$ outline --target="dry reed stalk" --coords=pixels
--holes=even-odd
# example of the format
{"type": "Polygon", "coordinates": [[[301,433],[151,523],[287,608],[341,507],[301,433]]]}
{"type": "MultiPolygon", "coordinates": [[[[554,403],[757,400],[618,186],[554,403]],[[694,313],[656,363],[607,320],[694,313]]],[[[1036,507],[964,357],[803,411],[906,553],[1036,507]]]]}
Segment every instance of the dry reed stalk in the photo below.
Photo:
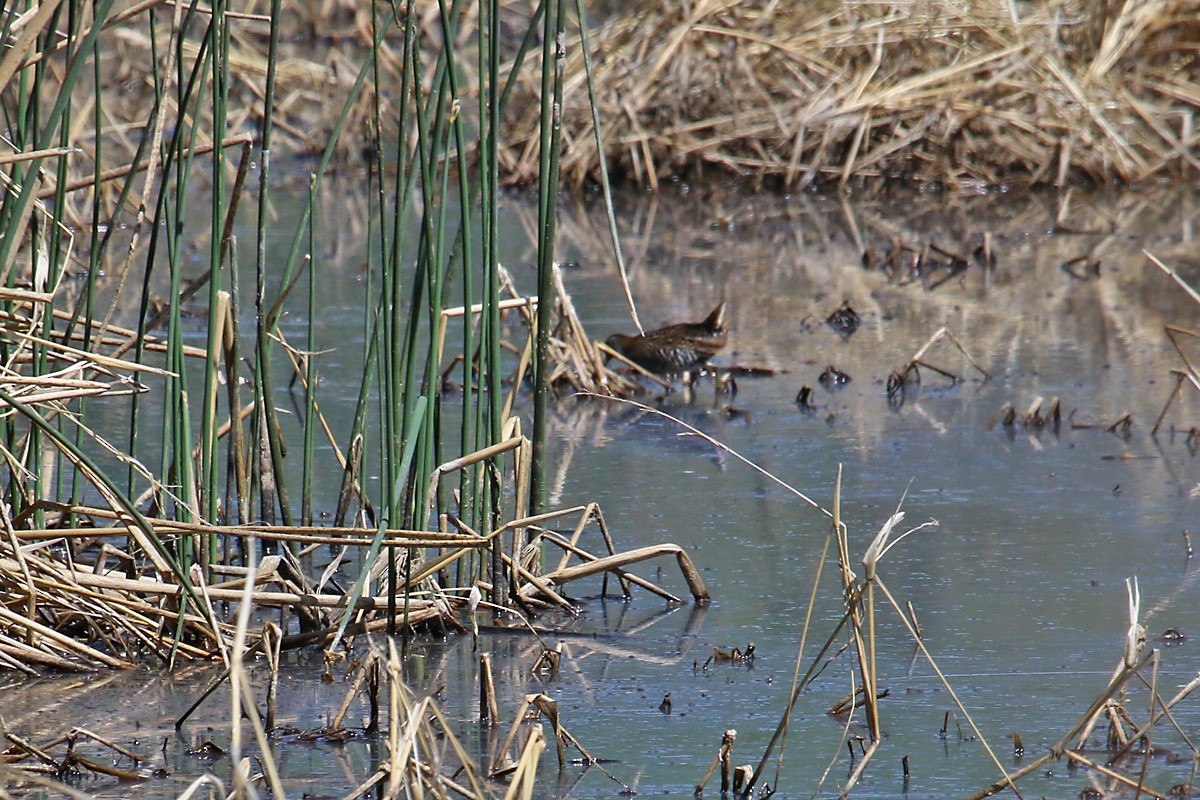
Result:
{"type": "Polygon", "coordinates": [[[1106,776],[1129,789],[1134,789],[1158,800],[1170,800],[1167,796],[1151,789],[1105,765],[1097,762],[1074,750],[1068,750],[1064,754],[1068,759],[1106,776]]]}
{"type": "Polygon", "coordinates": [[[499,714],[491,662],[491,653],[479,653],[480,673],[480,704],[479,717],[481,722],[486,722],[492,729],[499,726],[499,714]]]}
{"type": "MultiPolygon", "coordinates": [[[[867,573],[861,584],[851,568],[847,526],[841,520],[841,473],[840,468],[834,490],[833,521],[838,549],[838,564],[847,616],[851,627],[850,633],[860,681],[855,691],[862,693],[870,742],[848,778],[839,796],[844,799],[860,778],[878,747],[881,739],[876,681],[874,603],[873,590],[878,549],[874,558],[863,558],[867,573]]],[[[885,525],[880,534],[884,538],[897,521],[895,514],[885,525]]],[[[851,692],[851,710],[853,710],[855,692],[851,692]]]]}
{"type": "Polygon", "coordinates": [[[531,800],[536,786],[537,767],[542,753],[545,747],[545,739],[542,727],[538,726],[532,729],[526,743],[519,760],[512,771],[512,777],[508,789],[505,794],[504,800],[531,800]]]}
{"type": "MultiPolygon", "coordinates": [[[[132,579],[110,575],[98,575],[86,570],[64,566],[51,571],[53,578],[35,580],[39,591],[46,593],[50,589],[59,588],[64,592],[87,597],[102,597],[119,604],[119,595],[82,591],[85,587],[103,592],[123,593],[129,596],[142,595],[153,597],[179,598],[184,592],[177,584],[166,583],[152,578],[132,579]]],[[[314,594],[297,591],[278,591],[254,590],[251,598],[257,604],[270,607],[285,607],[291,605],[330,608],[345,608],[346,596],[329,594],[314,594]]],[[[361,596],[355,606],[356,611],[373,611],[386,608],[387,596],[361,596]]],[[[204,593],[211,598],[223,601],[236,601],[241,595],[241,589],[205,587],[204,593]]],[[[0,559],[0,577],[9,573],[5,570],[16,563],[8,559],[0,559]]],[[[146,601],[138,603],[131,600],[126,603],[130,609],[150,607],[146,601]]],[[[201,622],[201,618],[188,615],[189,622],[201,622]]],[[[424,601],[417,599],[417,607],[424,607],[424,601]]]]}
{"type": "MultiPolygon", "coordinates": [[[[1168,338],[1186,370],[1170,370],[1177,380],[1151,431],[1152,435],[1156,435],[1172,404],[1180,396],[1185,380],[1195,391],[1200,392],[1200,374],[1181,344],[1180,337],[1200,338],[1200,332],[1174,325],[1167,325],[1165,329],[1168,338]]],[[[1200,303],[1200,294],[1175,270],[1147,251],[1143,251],[1144,255],[1157,267],[1174,281],[1193,301],[1200,303]]]]}
{"type": "MultiPolygon", "coordinates": [[[[570,608],[570,604],[554,592],[551,587],[600,573],[612,573],[622,581],[638,585],[675,604],[683,601],[652,583],[626,572],[623,567],[663,555],[674,555],[696,602],[706,602],[709,598],[703,580],[686,552],[680,547],[669,543],[621,553],[617,552],[598,503],[583,505],[512,520],[496,530],[494,536],[514,530],[537,529],[536,539],[527,545],[532,548],[540,539],[564,549],[564,555],[557,568],[537,576],[521,565],[520,561],[507,556],[504,561],[528,582],[520,588],[521,597],[531,601],[540,593],[564,608],[570,608]],[[599,557],[575,545],[587,525],[594,520],[610,555],[606,557],[599,557]],[[576,514],[581,514],[570,542],[538,526],[548,521],[576,514]],[[583,564],[568,566],[572,554],[583,560],[583,564]]],[[[471,534],[475,533],[457,518],[451,518],[455,525],[471,534]]]]}
{"type": "MultiPolygon", "coordinates": [[[[576,312],[563,280],[561,267],[556,263],[552,270],[552,280],[555,292],[555,304],[548,353],[552,366],[548,373],[548,386],[561,396],[577,393],[595,393],[627,398],[641,392],[641,387],[636,381],[614,371],[605,364],[607,358],[603,346],[590,338],[576,312]]],[[[525,351],[531,352],[536,336],[536,329],[531,324],[525,351]]]]}
{"type": "MultiPolygon", "coordinates": [[[[566,568],[570,556],[575,555],[586,563],[595,563],[601,558],[574,545],[549,531],[543,531],[538,534],[540,539],[557,546],[564,551],[563,559],[559,566],[551,574],[561,574],[566,568]]],[[[626,597],[632,596],[627,585],[632,584],[637,585],[658,595],[669,602],[678,603],[683,601],[654,584],[635,575],[630,574],[623,569],[618,568],[610,570],[621,582],[626,597]]]]}
{"type": "MultiPolygon", "coordinates": [[[[555,585],[561,585],[577,579],[609,571],[615,572],[624,567],[646,560],[666,555],[674,555],[695,602],[700,603],[708,601],[710,597],[701,576],[685,550],[679,546],[668,542],[625,552],[557,570],[541,575],[542,580],[555,585]]],[[[671,598],[673,602],[682,602],[675,598],[671,598]]]]}
{"type": "Polygon", "coordinates": [[[947,338],[965,359],[982,377],[986,381],[991,379],[990,373],[978,363],[948,329],[942,327],[933,334],[910,358],[904,366],[890,375],[887,384],[889,397],[900,391],[912,380],[920,382],[919,367],[924,367],[948,378],[956,384],[964,379],[947,368],[937,365],[927,360],[926,355],[933,346],[947,338]]]}
{"type": "MultiPolygon", "coordinates": [[[[115,574],[99,562],[92,568],[53,561],[43,552],[25,553],[23,563],[3,555],[4,545],[0,544],[0,588],[15,597],[36,597],[43,617],[65,627],[79,620],[104,620],[102,625],[91,625],[94,633],[105,640],[105,650],[132,655],[143,649],[163,655],[162,642],[169,644],[170,626],[164,629],[162,622],[177,620],[180,614],[172,609],[185,594],[181,586],[154,577],[128,578],[122,573],[115,574]]],[[[189,613],[183,618],[187,630],[221,650],[227,625],[219,620],[211,605],[212,601],[237,602],[244,599],[249,589],[249,601],[264,607],[291,608],[304,615],[315,609],[346,609],[346,596],[316,593],[297,586],[278,571],[279,557],[268,557],[268,571],[255,575],[253,587],[243,578],[215,586],[201,585],[203,615],[189,613]],[[278,584],[283,590],[271,590],[270,584],[278,584]]],[[[32,671],[32,664],[70,668],[127,666],[129,662],[106,654],[39,622],[33,622],[0,605],[0,617],[7,619],[11,630],[24,632],[33,643],[20,643],[7,636],[0,640],[0,652],[26,665],[25,671],[32,671]]],[[[413,625],[446,616],[454,606],[444,599],[415,597],[410,600],[413,625]]],[[[281,646],[294,647],[327,640],[333,630],[312,619],[318,630],[305,634],[280,638],[281,646]]],[[[382,614],[388,608],[388,596],[367,596],[358,599],[354,612],[382,614]]],[[[208,658],[213,651],[182,642],[176,645],[179,655],[189,658],[208,658]]],[[[375,619],[362,624],[360,632],[371,630],[375,619]]],[[[414,579],[426,579],[431,571],[419,572],[414,579]]],[[[461,548],[454,555],[468,553],[471,548],[461,548]]],[[[435,561],[432,571],[441,566],[435,561]]]]}
{"type": "Polygon", "coordinates": [[[251,577],[244,586],[238,607],[234,634],[227,658],[231,691],[230,725],[231,737],[230,757],[234,765],[233,788],[235,797],[256,797],[250,785],[248,759],[242,759],[242,718],[248,720],[258,748],[258,762],[261,766],[273,795],[280,797],[286,796],[258,708],[253,699],[253,691],[243,663],[249,651],[248,638],[250,617],[254,604],[252,600],[254,581],[253,577],[258,565],[253,555],[256,551],[252,541],[250,550],[252,554],[249,566],[251,577]]]}
{"type": "Polygon", "coordinates": [[[735,743],[737,734],[736,729],[728,729],[723,733],[718,752],[711,763],[700,781],[696,784],[694,794],[698,797],[719,764],[722,774],[722,786],[721,790],[723,795],[727,793],[730,787],[730,769],[732,749],[735,743]]]}
{"type": "MultiPolygon", "coordinates": [[[[346,544],[352,546],[369,546],[372,540],[362,534],[371,532],[361,528],[345,527],[258,525],[223,526],[192,523],[147,516],[148,523],[163,536],[209,534],[238,537],[254,536],[261,539],[278,540],[290,539],[288,533],[294,533],[296,541],[302,544],[346,544]]],[[[382,546],[407,548],[418,547],[479,546],[487,543],[489,538],[471,534],[389,528],[382,546]]],[[[32,541],[68,537],[103,537],[126,533],[125,527],[68,530],[50,529],[19,530],[19,535],[32,541]]],[[[63,512],[101,519],[119,519],[120,514],[97,506],[58,506],[63,512]]]]}
{"type": "MultiPolygon", "coordinates": [[[[829,2],[781,4],[762,0],[746,3],[704,0],[686,6],[662,6],[647,2],[611,15],[589,33],[609,173],[652,188],[665,176],[700,176],[707,164],[753,179],[778,181],[788,188],[855,177],[902,178],[953,186],[1022,181],[1045,183],[1078,179],[1141,181],[1155,175],[1194,171],[1196,135],[1188,122],[1200,109],[1200,96],[1181,85],[1200,35],[1196,0],[1155,0],[1082,9],[1075,0],[1043,0],[1020,7],[1004,4],[829,2]]],[[[581,47],[576,35],[568,48],[564,93],[562,175],[573,186],[596,178],[599,167],[581,47]]],[[[533,182],[537,165],[536,101],[522,96],[513,116],[515,134],[506,140],[513,182],[533,182]]]]}

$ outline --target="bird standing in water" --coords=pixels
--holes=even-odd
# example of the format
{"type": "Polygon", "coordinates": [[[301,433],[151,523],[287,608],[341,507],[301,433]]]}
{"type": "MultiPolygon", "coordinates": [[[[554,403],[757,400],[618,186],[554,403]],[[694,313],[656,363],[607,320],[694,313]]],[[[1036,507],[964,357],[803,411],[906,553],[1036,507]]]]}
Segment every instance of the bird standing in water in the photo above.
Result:
{"type": "Polygon", "coordinates": [[[726,305],[723,301],[701,322],[674,324],[638,335],[613,334],[605,341],[608,346],[648,371],[661,375],[685,373],[705,365],[709,359],[726,346],[727,332],[725,313],[726,305]]]}

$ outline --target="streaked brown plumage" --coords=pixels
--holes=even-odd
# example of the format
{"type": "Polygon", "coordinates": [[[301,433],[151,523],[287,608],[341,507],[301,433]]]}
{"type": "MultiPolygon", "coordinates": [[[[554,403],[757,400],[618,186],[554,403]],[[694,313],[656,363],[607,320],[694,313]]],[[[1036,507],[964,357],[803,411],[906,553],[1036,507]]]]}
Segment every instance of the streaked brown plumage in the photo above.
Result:
{"type": "Polygon", "coordinates": [[[686,372],[701,367],[727,344],[727,331],[725,313],[726,304],[722,302],[702,322],[674,324],[638,335],[613,334],[606,341],[608,346],[649,371],[658,374],[674,374],[686,372]]]}

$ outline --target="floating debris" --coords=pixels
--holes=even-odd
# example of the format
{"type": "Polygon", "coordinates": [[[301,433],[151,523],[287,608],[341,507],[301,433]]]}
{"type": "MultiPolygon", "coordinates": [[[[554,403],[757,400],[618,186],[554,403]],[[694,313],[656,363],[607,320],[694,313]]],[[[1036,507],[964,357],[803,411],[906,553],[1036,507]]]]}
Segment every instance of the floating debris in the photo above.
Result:
{"type": "Polygon", "coordinates": [[[795,399],[795,403],[799,406],[802,412],[808,415],[815,413],[816,407],[813,397],[814,391],[810,386],[803,386],[798,393],[795,399]]]}
{"type": "Polygon", "coordinates": [[[828,365],[818,378],[818,382],[825,388],[830,391],[841,388],[852,380],[849,374],[839,369],[832,365],[828,365]]]}
{"type": "Polygon", "coordinates": [[[934,345],[947,338],[971,366],[981,374],[984,381],[990,380],[991,374],[976,362],[953,334],[944,327],[934,333],[900,369],[890,374],[886,386],[888,399],[897,405],[902,403],[904,393],[910,385],[920,383],[920,367],[924,367],[948,378],[954,383],[964,382],[964,378],[948,369],[928,361],[926,355],[934,345]]]}
{"type": "Polygon", "coordinates": [[[751,422],[752,414],[749,410],[731,405],[723,405],[720,409],[721,416],[729,420],[743,420],[748,424],[751,422]]]}
{"type": "Polygon", "coordinates": [[[985,429],[990,431],[997,423],[1007,428],[1013,428],[1019,423],[1022,428],[1038,431],[1048,427],[1054,432],[1058,432],[1062,422],[1061,403],[1058,397],[1053,397],[1048,403],[1040,396],[1032,400],[1024,413],[1020,415],[1011,403],[1005,403],[994,417],[989,420],[985,429]]]}
{"type": "Polygon", "coordinates": [[[1101,429],[1108,433],[1112,433],[1123,439],[1128,439],[1134,422],[1132,414],[1128,412],[1122,414],[1111,422],[1076,422],[1073,410],[1070,417],[1071,429],[1076,430],[1101,429]]]}
{"type": "Polygon", "coordinates": [[[935,290],[948,281],[959,276],[976,263],[991,267],[995,267],[995,254],[991,251],[991,235],[985,235],[984,242],[969,255],[932,242],[921,245],[917,245],[898,238],[893,238],[888,248],[882,252],[864,248],[861,258],[864,268],[882,270],[894,281],[902,285],[922,281],[928,289],[935,290]]]}
{"type": "Polygon", "coordinates": [[[847,338],[857,331],[862,322],[861,318],[850,305],[849,301],[845,301],[842,306],[827,317],[826,324],[834,330],[847,338]]]}
{"type": "Polygon", "coordinates": [[[1100,277],[1101,261],[1089,254],[1085,254],[1064,261],[1060,266],[1062,270],[1075,279],[1083,281],[1091,280],[1100,277]]]}

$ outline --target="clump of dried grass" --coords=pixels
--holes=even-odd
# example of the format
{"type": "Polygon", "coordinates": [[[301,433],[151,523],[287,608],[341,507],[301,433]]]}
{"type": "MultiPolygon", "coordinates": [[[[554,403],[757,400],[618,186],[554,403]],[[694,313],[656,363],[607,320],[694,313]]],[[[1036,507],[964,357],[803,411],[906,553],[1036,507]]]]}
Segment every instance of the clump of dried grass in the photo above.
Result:
{"type": "MultiPolygon", "coordinates": [[[[666,177],[694,177],[707,166],[792,188],[854,178],[907,179],[954,186],[1003,183],[1060,184],[1080,179],[1138,182],[1196,168],[1194,118],[1200,97],[1194,85],[1200,51],[1200,4],[1196,0],[1084,3],[1074,0],[955,2],[948,0],[876,3],[865,0],[780,3],[770,0],[702,0],[691,4],[648,3],[615,17],[588,34],[609,171],[634,183],[653,187],[666,177]]],[[[599,170],[582,50],[577,35],[566,51],[561,175],[578,186],[599,170]]],[[[537,177],[537,103],[531,101],[515,109],[508,161],[513,182],[531,182],[537,177]]]]}

